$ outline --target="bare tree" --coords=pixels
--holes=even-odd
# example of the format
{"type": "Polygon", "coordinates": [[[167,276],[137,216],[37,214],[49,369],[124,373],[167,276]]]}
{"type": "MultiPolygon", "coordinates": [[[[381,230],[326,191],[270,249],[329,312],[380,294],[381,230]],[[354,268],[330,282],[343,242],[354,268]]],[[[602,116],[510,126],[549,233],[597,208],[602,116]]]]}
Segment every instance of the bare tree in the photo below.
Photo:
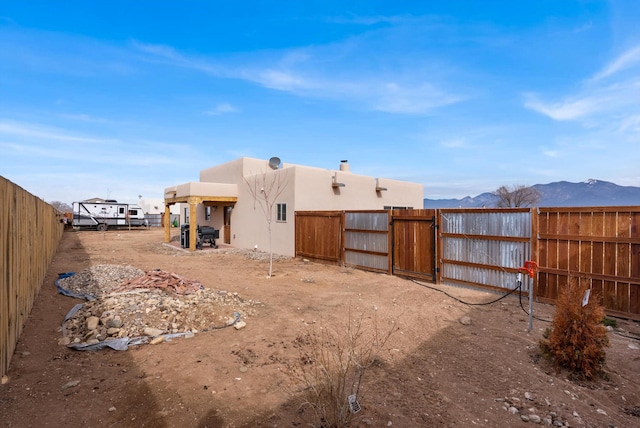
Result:
{"type": "Polygon", "coordinates": [[[258,175],[252,176],[249,178],[243,177],[244,180],[248,187],[250,193],[254,200],[254,210],[257,203],[259,205],[267,222],[269,245],[269,270],[268,277],[272,277],[273,262],[272,239],[272,224],[274,216],[276,202],[285,190],[287,186],[286,173],[282,173],[281,168],[269,174],[265,171],[258,175]]]}
{"type": "Polygon", "coordinates": [[[534,187],[521,185],[515,185],[513,186],[502,186],[492,193],[493,196],[497,198],[496,206],[500,208],[507,208],[530,207],[536,206],[541,197],[541,193],[536,189],[534,187]]]}
{"type": "Polygon", "coordinates": [[[72,212],[72,208],[69,204],[59,201],[52,201],[48,203],[53,206],[55,208],[62,213],[72,212]]]}

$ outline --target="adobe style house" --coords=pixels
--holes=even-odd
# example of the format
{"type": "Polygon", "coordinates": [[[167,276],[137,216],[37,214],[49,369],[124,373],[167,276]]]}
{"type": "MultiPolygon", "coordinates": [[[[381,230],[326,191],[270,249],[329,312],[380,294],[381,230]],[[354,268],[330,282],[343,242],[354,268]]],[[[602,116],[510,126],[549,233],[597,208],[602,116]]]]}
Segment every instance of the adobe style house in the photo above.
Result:
{"type": "MultiPolygon", "coordinates": [[[[277,158],[266,160],[244,157],[200,171],[200,181],[187,183],[166,188],[164,197],[166,220],[172,205],[179,203],[181,224],[189,224],[189,249],[196,250],[196,226],[211,226],[220,231],[219,241],[240,248],[269,251],[269,223],[266,219],[271,218],[271,247],[274,253],[289,256],[295,256],[295,211],[357,210],[379,210],[397,208],[423,208],[423,184],[352,174],[347,161],[342,161],[337,170],[333,170],[283,163],[277,158]],[[268,212],[264,210],[268,207],[272,209],[268,212]]],[[[165,222],[165,243],[170,241],[170,224],[165,222]]]]}

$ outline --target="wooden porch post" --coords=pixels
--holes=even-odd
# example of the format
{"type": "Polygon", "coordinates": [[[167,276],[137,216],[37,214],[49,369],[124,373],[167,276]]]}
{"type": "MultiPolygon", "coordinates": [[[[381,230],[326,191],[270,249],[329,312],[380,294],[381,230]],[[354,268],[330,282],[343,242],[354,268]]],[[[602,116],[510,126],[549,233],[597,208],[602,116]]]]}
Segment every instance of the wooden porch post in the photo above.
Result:
{"type": "Polygon", "coordinates": [[[194,197],[188,197],[189,209],[189,251],[196,251],[197,237],[197,225],[196,210],[198,199],[194,197]]]}
{"type": "Polygon", "coordinates": [[[171,225],[170,218],[170,205],[169,205],[165,203],[164,218],[163,224],[164,230],[164,242],[169,244],[170,240],[170,229],[171,225]]]}

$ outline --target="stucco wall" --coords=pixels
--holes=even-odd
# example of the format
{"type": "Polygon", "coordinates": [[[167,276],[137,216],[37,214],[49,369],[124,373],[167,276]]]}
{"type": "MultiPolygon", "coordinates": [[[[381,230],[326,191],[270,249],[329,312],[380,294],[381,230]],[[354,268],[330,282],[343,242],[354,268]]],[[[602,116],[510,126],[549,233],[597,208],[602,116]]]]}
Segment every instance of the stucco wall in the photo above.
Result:
{"type": "MultiPolygon", "coordinates": [[[[260,189],[264,187],[266,191],[275,192],[280,189],[280,195],[272,201],[271,243],[274,253],[294,256],[295,210],[378,210],[390,206],[422,208],[423,202],[423,186],[420,184],[382,178],[378,179],[378,185],[388,190],[376,192],[376,178],[339,170],[330,170],[284,163],[280,169],[275,170],[269,167],[268,161],[254,158],[241,158],[236,160],[200,171],[200,180],[204,182],[237,184],[238,201],[231,212],[231,245],[240,248],[257,248],[262,251],[269,251],[269,225],[259,201],[264,199],[260,189]],[[287,222],[277,222],[276,217],[276,204],[287,204],[287,222]],[[333,175],[345,187],[332,187],[333,175]]],[[[223,223],[223,209],[217,209],[212,215],[212,221],[204,222],[204,206],[198,206],[198,219],[200,224],[211,224],[218,229],[223,223]]]]}
{"type": "Polygon", "coordinates": [[[376,177],[365,176],[341,171],[302,167],[296,167],[295,181],[296,179],[295,210],[378,210],[383,209],[387,206],[396,206],[422,208],[423,202],[423,188],[421,184],[385,179],[379,179],[379,185],[388,189],[383,191],[376,191],[376,177]],[[332,182],[335,175],[336,182],[344,184],[344,187],[332,187],[332,182]]]}

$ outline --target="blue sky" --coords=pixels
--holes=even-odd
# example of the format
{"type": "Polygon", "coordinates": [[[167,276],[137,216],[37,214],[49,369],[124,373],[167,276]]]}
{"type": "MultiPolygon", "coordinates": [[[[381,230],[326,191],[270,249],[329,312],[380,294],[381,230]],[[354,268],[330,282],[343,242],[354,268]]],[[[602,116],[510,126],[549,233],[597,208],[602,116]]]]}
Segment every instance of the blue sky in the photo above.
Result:
{"type": "Polygon", "coordinates": [[[0,3],[0,174],[46,201],[70,202],[93,197],[107,197],[130,202],[142,198],[161,198],[165,187],[198,180],[200,170],[244,156],[263,158],[278,156],[285,162],[337,170],[341,159],[348,159],[353,173],[424,183],[425,198],[457,198],[493,190],[502,185],[532,185],[564,180],[576,182],[592,178],[640,187],[640,2],[634,0],[428,1],[8,1],[0,3]]]}

